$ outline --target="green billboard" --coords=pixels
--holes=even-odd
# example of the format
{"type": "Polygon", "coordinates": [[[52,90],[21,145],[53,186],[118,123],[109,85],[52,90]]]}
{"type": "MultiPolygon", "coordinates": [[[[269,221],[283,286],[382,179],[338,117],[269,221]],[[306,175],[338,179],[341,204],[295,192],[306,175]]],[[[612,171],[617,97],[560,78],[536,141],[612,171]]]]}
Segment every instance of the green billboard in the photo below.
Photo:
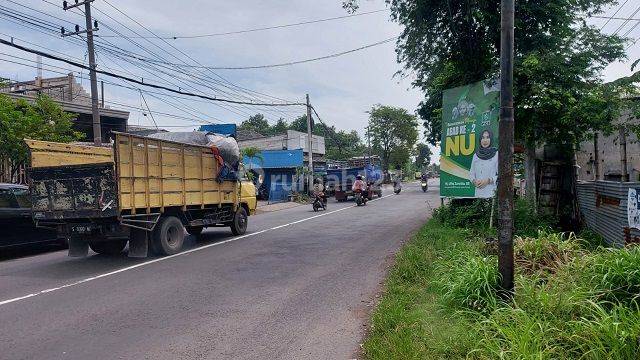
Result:
{"type": "Polygon", "coordinates": [[[440,172],[440,193],[441,197],[466,198],[493,198],[496,188],[498,165],[498,131],[499,105],[499,82],[495,80],[486,80],[475,83],[446,90],[443,92],[440,172]]]}

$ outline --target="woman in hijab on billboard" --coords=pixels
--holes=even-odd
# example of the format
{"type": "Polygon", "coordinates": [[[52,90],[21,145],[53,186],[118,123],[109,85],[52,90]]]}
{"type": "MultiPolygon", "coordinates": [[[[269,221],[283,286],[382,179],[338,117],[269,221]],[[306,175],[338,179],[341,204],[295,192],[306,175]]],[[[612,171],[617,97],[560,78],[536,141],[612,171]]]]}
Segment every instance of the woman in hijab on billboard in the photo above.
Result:
{"type": "Polygon", "coordinates": [[[496,185],[498,168],[498,159],[497,150],[494,146],[493,135],[490,130],[486,129],[482,131],[479,141],[479,145],[473,157],[469,174],[469,179],[475,187],[475,197],[480,198],[488,198],[493,197],[496,189],[496,185]]]}

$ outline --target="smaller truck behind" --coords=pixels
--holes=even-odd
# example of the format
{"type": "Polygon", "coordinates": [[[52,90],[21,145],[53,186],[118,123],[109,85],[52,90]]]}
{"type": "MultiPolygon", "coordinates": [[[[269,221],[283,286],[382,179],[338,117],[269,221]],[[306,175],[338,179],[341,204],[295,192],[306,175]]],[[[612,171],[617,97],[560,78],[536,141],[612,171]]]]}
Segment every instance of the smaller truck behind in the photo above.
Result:
{"type": "Polygon", "coordinates": [[[357,175],[361,175],[365,181],[369,184],[372,191],[369,193],[368,198],[372,199],[373,195],[382,196],[381,182],[382,176],[380,169],[378,167],[371,165],[366,165],[368,166],[334,169],[327,169],[327,176],[326,185],[328,193],[334,196],[336,200],[340,202],[345,201],[354,196],[352,189],[352,187],[357,175]]]}

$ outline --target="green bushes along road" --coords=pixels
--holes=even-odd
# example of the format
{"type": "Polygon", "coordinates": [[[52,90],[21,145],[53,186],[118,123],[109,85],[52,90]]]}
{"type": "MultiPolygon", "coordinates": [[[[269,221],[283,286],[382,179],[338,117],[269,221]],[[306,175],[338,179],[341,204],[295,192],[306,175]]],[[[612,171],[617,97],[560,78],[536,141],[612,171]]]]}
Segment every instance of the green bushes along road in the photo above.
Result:
{"type": "Polygon", "coordinates": [[[468,218],[460,222],[461,217],[472,213],[446,206],[438,210],[434,216],[399,253],[387,280],[385,293],[373,315],[370,333],[364,344],[364,356],[374,359],[640,359],[640,248],[611,249],[600,246],[600,238],[588,233],[578,236],[545,230],[532,234],[532,228],[549,225],[543,222],[535,223],[519,203],[521,217],[516,216],[516,232],[520,234],[515,243],[516,265],[516,295],[513,303],[503,303],[496,295],[499,282],[495,244],[484,239],[487,233],[482,222],[468,218]],[[478,224],[464,230],[462,224],[478,224]]]}

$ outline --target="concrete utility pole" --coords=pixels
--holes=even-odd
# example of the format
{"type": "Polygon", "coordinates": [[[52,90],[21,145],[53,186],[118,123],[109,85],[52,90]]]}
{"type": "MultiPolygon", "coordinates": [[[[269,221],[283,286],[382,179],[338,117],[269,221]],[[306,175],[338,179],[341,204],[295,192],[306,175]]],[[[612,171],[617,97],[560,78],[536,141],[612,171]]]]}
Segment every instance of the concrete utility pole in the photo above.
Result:
{"type": "Polygon", "coordinates": [[[307,138],[308,158],[308,168],[309,172],[308,183],[308,190],[310,194],[312,192],[313,184],[313,161],[312,138],[312,130],[311,107],[309,98],[309,94],[306,94],[307,112],[307,132],[308,140],[307,138]]]}
{"type": "Polygon", "coordinates": [[[368,161],[369,165],[371,165],[371,161],[372,151],[370,143],[370,126],[367,126],[366,131],[367,129],[367,138],[368,156],[368,161]]]}
{"type": "Polygon", "coordinates": [[[593,140],[594,144],[594,180],[600,180],[600,162],[599,157],[598,140],[598,136],[599,138],[598,132],[594,132],[594,136],[593,140]]]}
{"type": "Polygon", "coordinates": [[[619,129],[619,138],[620,150],[621,172],[621,182],[629,182],[629,176],[627,166],[627,151],[626,134],[626,130],[622,124],[619,129]]]}
{"type": "Polygon", "coordinates": [[[62,36],[71,36],[86,33],[90,72],[91,93],[93,125],[94,144],[99,146],[102,142],[101,127],[101,123],[99,111],[98,94],[97,79],[95,70],[96,66],[93,37],[93,32],[98,30],[97,22],[92,22],[90,4],[95,0],[87,0],[80,2],[76,0],[74,4],[68,6],[67,1],[63,1],[63,9],[66,10],[84,5],[85,11],[86,29],[81,31],[80,30],[77,24],[75,28],[76,31],[71,33],[65,33],[65,29],[62,27],[62,36]]]}
{"type": "Polygon", "coordinates": [[[512,298],[514,289],[514,261],[513,238],[513,170],[514,122],[513,95],[513,70],[514,48],[514,0],[501,0],[501,32],[500,65],[501,82],[500,93],[499,144],[499,161],[497,190],[499,218],[498,230],[499,258],[498,268],[501,275],[501,288],[505,297],[512,298]]]}

